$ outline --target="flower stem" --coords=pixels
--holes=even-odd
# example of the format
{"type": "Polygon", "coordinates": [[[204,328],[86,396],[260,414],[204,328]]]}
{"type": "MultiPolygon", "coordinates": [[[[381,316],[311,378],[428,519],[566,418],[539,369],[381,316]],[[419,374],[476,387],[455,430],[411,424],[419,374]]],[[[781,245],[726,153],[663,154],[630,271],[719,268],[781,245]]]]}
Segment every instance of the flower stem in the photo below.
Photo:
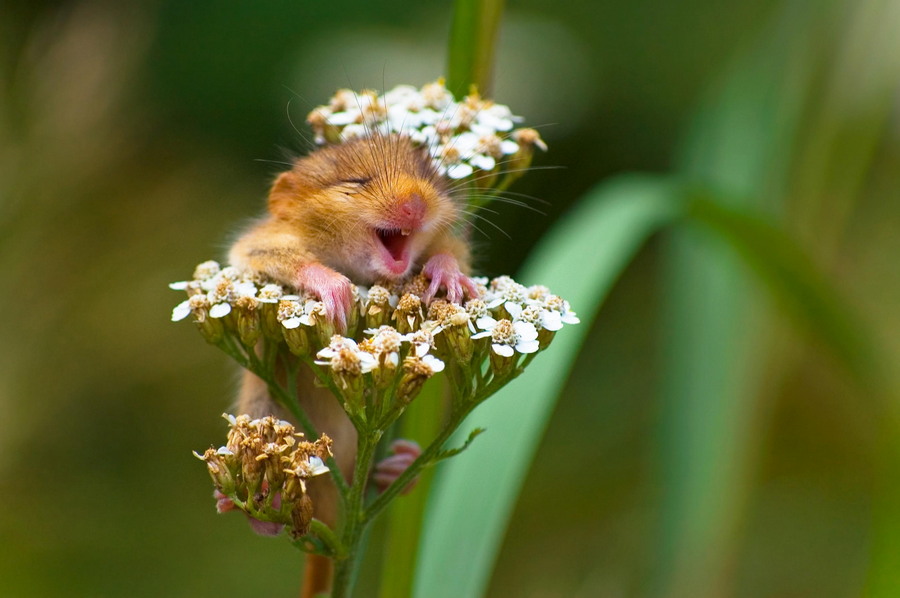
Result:
{"type": "MultiPolygon", "coordinates": [[[[382,559],[379,594],[380,598],[393,598],[399,596],[411,596],[424,514],[434,471],[427,470],[422,472],[414,490],[400,500],[394,502],[387,513],[388,521],[382,559]]],[[[426,383],[418,396],[409,406],[400,422],[399,437],[420,441],[433,438],[440,430],[445,404],[442,398],[447,390],[443,380],[432,378],[426,383]]]]}
{"type": "Polygon", "coordinates": [[[358,434],[357,454],[352,483],[347,499],[341,536],[341,543],[346,550],[344,558],[335,559],[335,574],[331,598],[348,598],[351,594],[357,560],[361,554],[360,545],[367,522],[363,517],[365,492],[369,472],[371,468],[377,446],[383,431],[376,430],[358,434]]]}
{"type": "Polygon", "coordinates": [[[504,4],[504,0],[457,0],[455,4],[453,22],[449,40],[448,57],[448,89],[457,97],[462,97],[469,93],[470,86],[474,85],[481,94],[490,95],[491,79],[495,43],[504,4]]]}

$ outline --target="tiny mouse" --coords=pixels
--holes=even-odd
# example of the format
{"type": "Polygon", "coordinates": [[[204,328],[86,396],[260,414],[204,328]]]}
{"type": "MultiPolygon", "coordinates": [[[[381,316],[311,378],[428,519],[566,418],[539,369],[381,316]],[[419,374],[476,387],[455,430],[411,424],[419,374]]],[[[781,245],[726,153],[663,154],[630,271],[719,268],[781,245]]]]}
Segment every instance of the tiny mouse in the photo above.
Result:
{"type": "MultiPolygon", "coordinates": [[[[460,303],[466,295],[477,296],[477,289],[469,277],[470,257],[468,242],[457,234],[464,207],[451,196],[446,178],[439,174],[427,150],[400,134],[375,134],[319,149],[295,161],[291,169],[278,175],[269,193],[267,214],[239,237],[229,252],[230,263],[240,269],[253,271],[319,298],[338,332],[345,332],[353,298],[353,284],[370,285],[378,281],[398,281],[422,271],[431,282],[423,299],[427,302],[443,289],[448,300],[460,303]]],[[[356,449],[356,431],[329,390],[315,386],[311,371],[298,378],[298,395],[302,406],[318,432],[332,437],[335,460],[347,479],[352,475],[356,449]]],[[[255,418],[271,415],[291,419],[273,402],[263,381],[250,372],[245,372],[236,410],[255,418]]],[[[332,527],[336,523],[338,498],[333,482],[325,475],[310,486],[316,517],[332,527]]],[[[331,589],[331,559],[309,554],[303,596],[312,596],[331,589]]],[[[405,450],[397,452],[413,460],[416,453],[405,450]]]]}

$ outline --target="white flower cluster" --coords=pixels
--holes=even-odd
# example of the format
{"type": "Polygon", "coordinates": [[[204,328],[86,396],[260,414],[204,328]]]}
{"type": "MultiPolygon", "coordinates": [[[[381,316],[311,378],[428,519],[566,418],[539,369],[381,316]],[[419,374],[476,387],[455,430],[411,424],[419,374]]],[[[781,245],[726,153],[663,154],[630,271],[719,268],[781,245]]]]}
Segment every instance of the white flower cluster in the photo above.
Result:
{"type": "Polygon", "coordinates": [[[356,92],[346,89],[339,90],[328,104],[314,108],[307,119],[313,129],[317,144],[337,143],[378,134],[404,134],[428,149],[439,172],[453,179],[465,179],[477,171],[492,172],[503,162],[526,167],[535,146],[546,151],[546,145],[534,129],[514,129],[523,118],[512,114],[508,106],[484,100],[478,94],[470,94],[458,103],[441,79],[417,89],[408,85],[398,86],[382,95],[370,90],[356,92]]]}
{"type": "Polygon", "coordinates": [[[538,340],[540,331],[554,333],[562,328],[564,324],[576,324],[580,321],[568,302],[550,292],[546,287],[539,285],[526,287],[503,275],[487,283],[486,278],[478,281],[487,287],[480,303],[469,302],[475,324],[481,331],[473,335],[473,339],[490,337],[493,351],[500,356],[511,357],[516,352],[527,354],[536,352],[542,348],[538,340]],[[497,319],[494,315],[499,311],[505,312],[505,318],[497,319]]]}
{"type": "Polygon", "coordinates": [[[368,383],[379,389],[395,385],[414,394],[426,378],[444,370],[449,359],[468,371],[486,367],[497,375],[508,375],[517,361],[516,355],[530,355],[548,346],[557,330],[580,321],[567,302],[542,286],[525,287],[506,276],[473,279],[480,294],[461,305],[438,298],[426,306],[421,298],[429,284],[421,275],[401,285],[357,287],[345,337],[337,334],[322,302],[307,294],[298,294],[258,276],[210,261],[197,266],[193,280],[170,284],[171,288],[188,292],[188,299],[173,308],[172,321],[182,320],[191,315],[206,338],[214,344],[228,343],[229,335],[250,351],[259,341],[285,343],[290,352],[310,358],[329,373],[337,387],[356,397],[368,383]]]}

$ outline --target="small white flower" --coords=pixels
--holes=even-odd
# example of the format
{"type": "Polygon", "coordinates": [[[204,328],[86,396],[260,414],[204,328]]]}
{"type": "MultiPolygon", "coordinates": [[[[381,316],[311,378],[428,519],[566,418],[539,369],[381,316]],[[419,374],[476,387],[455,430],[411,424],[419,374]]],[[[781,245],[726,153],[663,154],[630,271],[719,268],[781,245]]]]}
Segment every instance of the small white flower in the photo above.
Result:
{"type": "Polygon", "coordinates": [[[321,458],[317,456],[313,455],[308,458],[308,476],[312,477],[326,473],[330,471],[321,458]]]}
{"type": "Polygon", "coordinates": [[[513,116],[508,106],[500,104],[491,104],[490,106],[484,107],[477,113],[476,122],[481,125],[499,131],[509,131],[514,127],[514,123],[522,121],[521,117],[513,116]]]}
{"type": "Polygon", "coordinates": [[[507,310],[513,318],[513,321],[519,321],[530,322],[537,328],[541,328],[553,331],[559,331],[563,326],[559,312],[548,310],[542,303],[534,301],[530,301],[524,306],[517,304],[506,304],[507,310]]]}
{"type": "Polygon", "coordinates": [[[199,280],[201,281],[210,279],[217,275],[221,270],[220,263],[210,260],[196,266],[193,276],[194,280],[199,280]]]}
{"type": "Polygon", "coordinates": [[[550,289],[545,286],[541,285],[532,285],[527,288],[527,293],[528,299],[532,300],[543,301],[550,296],[550,289]]]}
{"type": "Polygon", "coordinates": [[[328,316],[326,307],[324,303],[320,301],[309,299],[304,303],[303,312],[299,317],[300,323],[307,326],[315,326],[318,321],[326,321],[328,316]]]}
{"type": "MultiPolygon", "coordinates": [[[[509,311],[511,305],[522,304],[527,298],[527,290],[524,286],[513,281],[507,277],[500,277],[493,282],[497,282],[503,278],[509,279],[498,284],[494,290],[494,297],[486,304],[490,310],[502,305],[509,311]]],[[[494,286],[492,281],[492,287],[494,286]]]]}
{"type": "Polygon", "coordinates": [[[302,318],[305,314],[303,308],[299,302],[299,298],[295,296],[284,296],[279,300],[276,318],[286,329],[296,329],[302,322],[302,318]]]}
{"type": "Polygon", "coordinates": [[[278,303],[283,295],[283,290],[281,286],[277,284],[267,284],[259,290],[257,299],[261,302],[266,303],[278,303]]]}
{"type": "Polygon", "coordinates": [[[421,92],[422,97],[428,106],[438,111],[445,111],[453,104],[454,100],[453,96],[446,88],[442,80],[436,82],[427,84],[422,87],[421,92]]]}
{"type": "Polygon", "coordinates": [[[399,363],[399,352],[401,347],[401,343],[406,339],[405,335],[401,335],[397,330],[390,326],[384,325],[376,329],[368,329],[364,331],[375,336],[368,340],[376,356],[383,356],[385,363],[391,366],[396,367],[399,363]]]}
{"type": "Polygon", "coordinates": [[[434,348],[434,335],[440,332],[441,328],[432,321],[427,321],[422,323],[419,330],[404,335],[403,340],[412,344],[412,353],[418,357],[422,357],[429,353],[430,350],[434,348]],[[434,328],[429,324],[435,324],[434,328]]]}
{"type": "Polygon", "coordinates": [[[374,285],[367,289],[360,287],[360,298],[367,307],[382,307],[386,305],[395,308],[399,301],[399,296],[390,293],[385,287],[374,285]]]}
{"type": "Polygon", "coordinates": [[[378,366],[378,361],[373,355],[359,349],[357,343],[352,339],[334,335],[331,340],[329,346],[322,349],[316,354],[318,359],[314,362],[319,365],[327,365],[337,372],[352,372],[357,371],[364,374],[373,370],[378,366]]]}
{"type": "Polygon", "coordinates": [[[490,336],[492,341],[492,350],[499,355],[506,357],[512,357],[516,351],[525,354],[537,352],[540,348],[537,338],[538,334],[534,325],[528,322],[519,321],[513,322],[506,319],[501,319],[485,330],[472,336],[473,340],[490,336]]]}
{"type": "Polygon", "coordinates": [[[567,324],[574,324],[581,323],[575,312],[570,309],[569,303],[558,296],[554,295],[551,295],[544,300],[545,309],[559,313],[561,322],[567,324]]]}
{"type": "Polygon", "coordinates": [[[494,324],[495,320],[491,317],[486,304],[482,299],[475,298],[466,302],[465,309],[469,316],[470,321],[469,326],[470,331],[474,333],[476,325],[481,330],[488,328],[494,324]]]}

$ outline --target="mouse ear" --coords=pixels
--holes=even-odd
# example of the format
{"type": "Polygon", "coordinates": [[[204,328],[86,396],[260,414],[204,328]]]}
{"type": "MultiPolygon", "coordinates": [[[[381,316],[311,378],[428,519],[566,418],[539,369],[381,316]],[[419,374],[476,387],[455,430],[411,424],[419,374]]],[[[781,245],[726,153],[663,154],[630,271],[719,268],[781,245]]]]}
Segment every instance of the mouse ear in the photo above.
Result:
{"type": "Polygon", "coordinates": [[[270,191],[268,201],[269,209],[272,214],[279,215],[284,213],[290,209],[290,205],[295,201],[298,190],[296,183],[296,177],[292,171],[288,171],[279,175],[275,181],[270,191]]]}

